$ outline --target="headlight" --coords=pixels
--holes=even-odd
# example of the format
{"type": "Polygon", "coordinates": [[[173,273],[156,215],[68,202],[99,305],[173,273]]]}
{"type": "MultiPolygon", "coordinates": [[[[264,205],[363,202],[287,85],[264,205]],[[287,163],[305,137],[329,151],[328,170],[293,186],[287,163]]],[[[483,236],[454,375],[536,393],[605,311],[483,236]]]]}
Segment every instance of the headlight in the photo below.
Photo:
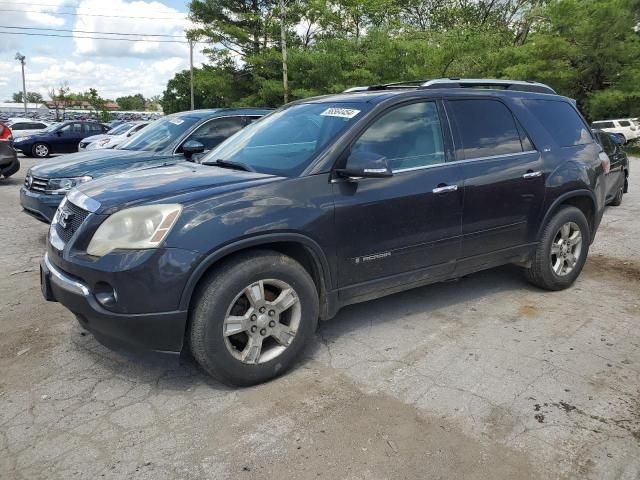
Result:
{"type": "Polygon", "coordinates": [[[95,256],[103,256],[116,249],[146,249],[158,247],[165,238],[175,223],[182,210],[182,206],[178,204],[161,204],[128,208],[114,214],[104,221],[95,233],[87,249],[87,254],[95,256]]]}
{"type": "Polygon", "coordinates": [[[81,177],[63,178],[59,178],[49,179],[47,185],[47,189],[45,193],[50,194],[65,194],[74,187],[82,183],[92,180],[92,176],[83,176],[81,177]]]}
{"type": "Polygon", "coordinates": [[[19,136],[14,138],[14,143],[16,143],[28,140],[32,138],[31,136],[19,136]]]}

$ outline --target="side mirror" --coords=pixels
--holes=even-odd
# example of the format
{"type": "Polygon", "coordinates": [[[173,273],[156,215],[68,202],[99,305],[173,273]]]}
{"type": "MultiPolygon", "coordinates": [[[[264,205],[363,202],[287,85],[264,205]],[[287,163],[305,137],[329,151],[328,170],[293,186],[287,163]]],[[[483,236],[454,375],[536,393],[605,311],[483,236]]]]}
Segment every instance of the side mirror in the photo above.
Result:
{"type": "Polygon", "coordinates": [[[385,178],[393,176],[393,173],[389,167],[385,156],[370,152],[357,151],[351,153],[346,162],[346,168],[336,170],[337,174],[343,177],[352,178],[385,178]]]}
{"type": "Polygon", "coordinates": [[[193,155],[205,152],[205,148],[203,144],[195,140],[189,140],[184,143],[182,147],[183,153],[187,160],[192,160],[193,155]]]}
{"type": "Polygon", "coordinates": [[[64,132],[62,130],[58,130],[55,132],[58,137],[59,135],[59,137],[63,135],[64,132]]]}
{"type": "Polygon", "coordinates": [[[613,143],[620,146],[625,144],[624,139],[620,134],[614,133],[609,133],[609,136],[613,143]]]}

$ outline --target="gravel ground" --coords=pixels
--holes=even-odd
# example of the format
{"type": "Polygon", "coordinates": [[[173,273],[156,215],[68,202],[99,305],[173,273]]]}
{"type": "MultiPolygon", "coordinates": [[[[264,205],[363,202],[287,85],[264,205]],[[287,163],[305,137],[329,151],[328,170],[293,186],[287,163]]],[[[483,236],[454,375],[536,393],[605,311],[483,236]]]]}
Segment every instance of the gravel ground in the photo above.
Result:
{"type": "Polygon", "coordinates": [[[318,335],[298,367],[284,377],[259,387],[233,390],[215,383],[190,362],[176,363],[125,356],[106,349],[85,333],[61,305],[44,302],[39,291],[38,263],[44,249],[47,227],[20,212],[18,191],[26,171],[35,161],[23,158],[23,170],[7,181],[0,181],[0,373],[0,479],[126,478],[131,479],[315,478],[340,479],[515,479],[524,478],[640,479],[640,181],[636,175],[621,207],[608,209],[584,271],[573,289],[555,293],[543,292],[526,284],[515,267],[504,267],[344,309],[335,319],[321,324],[318,335]]]}

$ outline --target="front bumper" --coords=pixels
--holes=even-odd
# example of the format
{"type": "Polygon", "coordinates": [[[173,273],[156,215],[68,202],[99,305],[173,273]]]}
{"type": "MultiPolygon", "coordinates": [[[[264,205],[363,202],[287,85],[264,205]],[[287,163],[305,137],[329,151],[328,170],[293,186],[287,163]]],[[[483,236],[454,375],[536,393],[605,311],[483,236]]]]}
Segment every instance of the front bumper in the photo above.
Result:
{"type": "Polygon", "coordinates": [[[65,272],[50,261],[49,254],[45,254],[40,269],[42,292],[46,300],[60,302],[73,313],[84,328],[94,334],[97,340],[109,347],[116,347],[138,352],[151,352],[167,354],[179,354],[182,349],[187,319],[187,311],[174,311],[151,313],[122,314],[108,310],[101,305],[88,283],[65,272]]]}
{"type": "Polygon", "coordinates": [[[49,195],[28,190],[26,188],[22,187],[20,191],[20,202],[25,212],[29,214],[37,219],[46,223],[51,223],[57,209],[64,196],[62,195],[49,195]]]}

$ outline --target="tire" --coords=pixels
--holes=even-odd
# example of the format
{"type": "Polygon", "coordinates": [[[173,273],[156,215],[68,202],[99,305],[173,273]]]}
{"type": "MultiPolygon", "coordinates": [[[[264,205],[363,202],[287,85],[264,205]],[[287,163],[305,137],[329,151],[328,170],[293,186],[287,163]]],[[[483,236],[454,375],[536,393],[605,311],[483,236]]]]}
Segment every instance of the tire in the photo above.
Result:
{"type": "Polygon", "coordinates": [[[298,262],[287,256],[271,250],[258,250],[237,255],[216,268],[204,278],[197,290],[191,311],[188,338],[192,354],[198,363],[211,375],[226,384],[237,386],[248,386],[264,382],[285,372],[292,366],[316,331],[319,308],[318,294],[314,282],[306,270],[298,262]],[[269,333],[283,332],[280,342],[269,333]],[[287,296],[287,287],[295,293],[287,296]],[[228,317],[237,321],[228,323],[228,317]],[[294,300],[291,307],[283,308],[294,300]],[[257,348],[259,341],[261,350],[257,348]]]}
{"type": "Polygon", "coordinates": [[[614,206],[620,206],[622,203],[624,192],[624,181],[623,183],[619,188],[617,193],[613,200],[609,203],[609,205],[614,206]]]}
{"type": "Polygon", "coordinates": [[[40,158],[45,158],[49,156],[50,152],[49,147],[46,143],[38,142],[32,146],[31,152],[33,157],[40,158]]]}
{"type": "Polygon", "coordinates": [[[576,207],[566,206],[553,215],[544,228],[543,233],[532,258],[531,265],[524,270],[527,281],[543,289],[555,291],[565,289],[571,286],[579,275],[586,261],[591,238],[589,224],[583,212],[576,207]],[[566,244],[561,227],[570,225],[568,238],[575,237],[575,232],[579,232],[580,238],[579,251],[573,243],[577,243],[575,239],[566,244]],[[569,266],[573,257],[575,262],[569,271],[569,266]]]}

